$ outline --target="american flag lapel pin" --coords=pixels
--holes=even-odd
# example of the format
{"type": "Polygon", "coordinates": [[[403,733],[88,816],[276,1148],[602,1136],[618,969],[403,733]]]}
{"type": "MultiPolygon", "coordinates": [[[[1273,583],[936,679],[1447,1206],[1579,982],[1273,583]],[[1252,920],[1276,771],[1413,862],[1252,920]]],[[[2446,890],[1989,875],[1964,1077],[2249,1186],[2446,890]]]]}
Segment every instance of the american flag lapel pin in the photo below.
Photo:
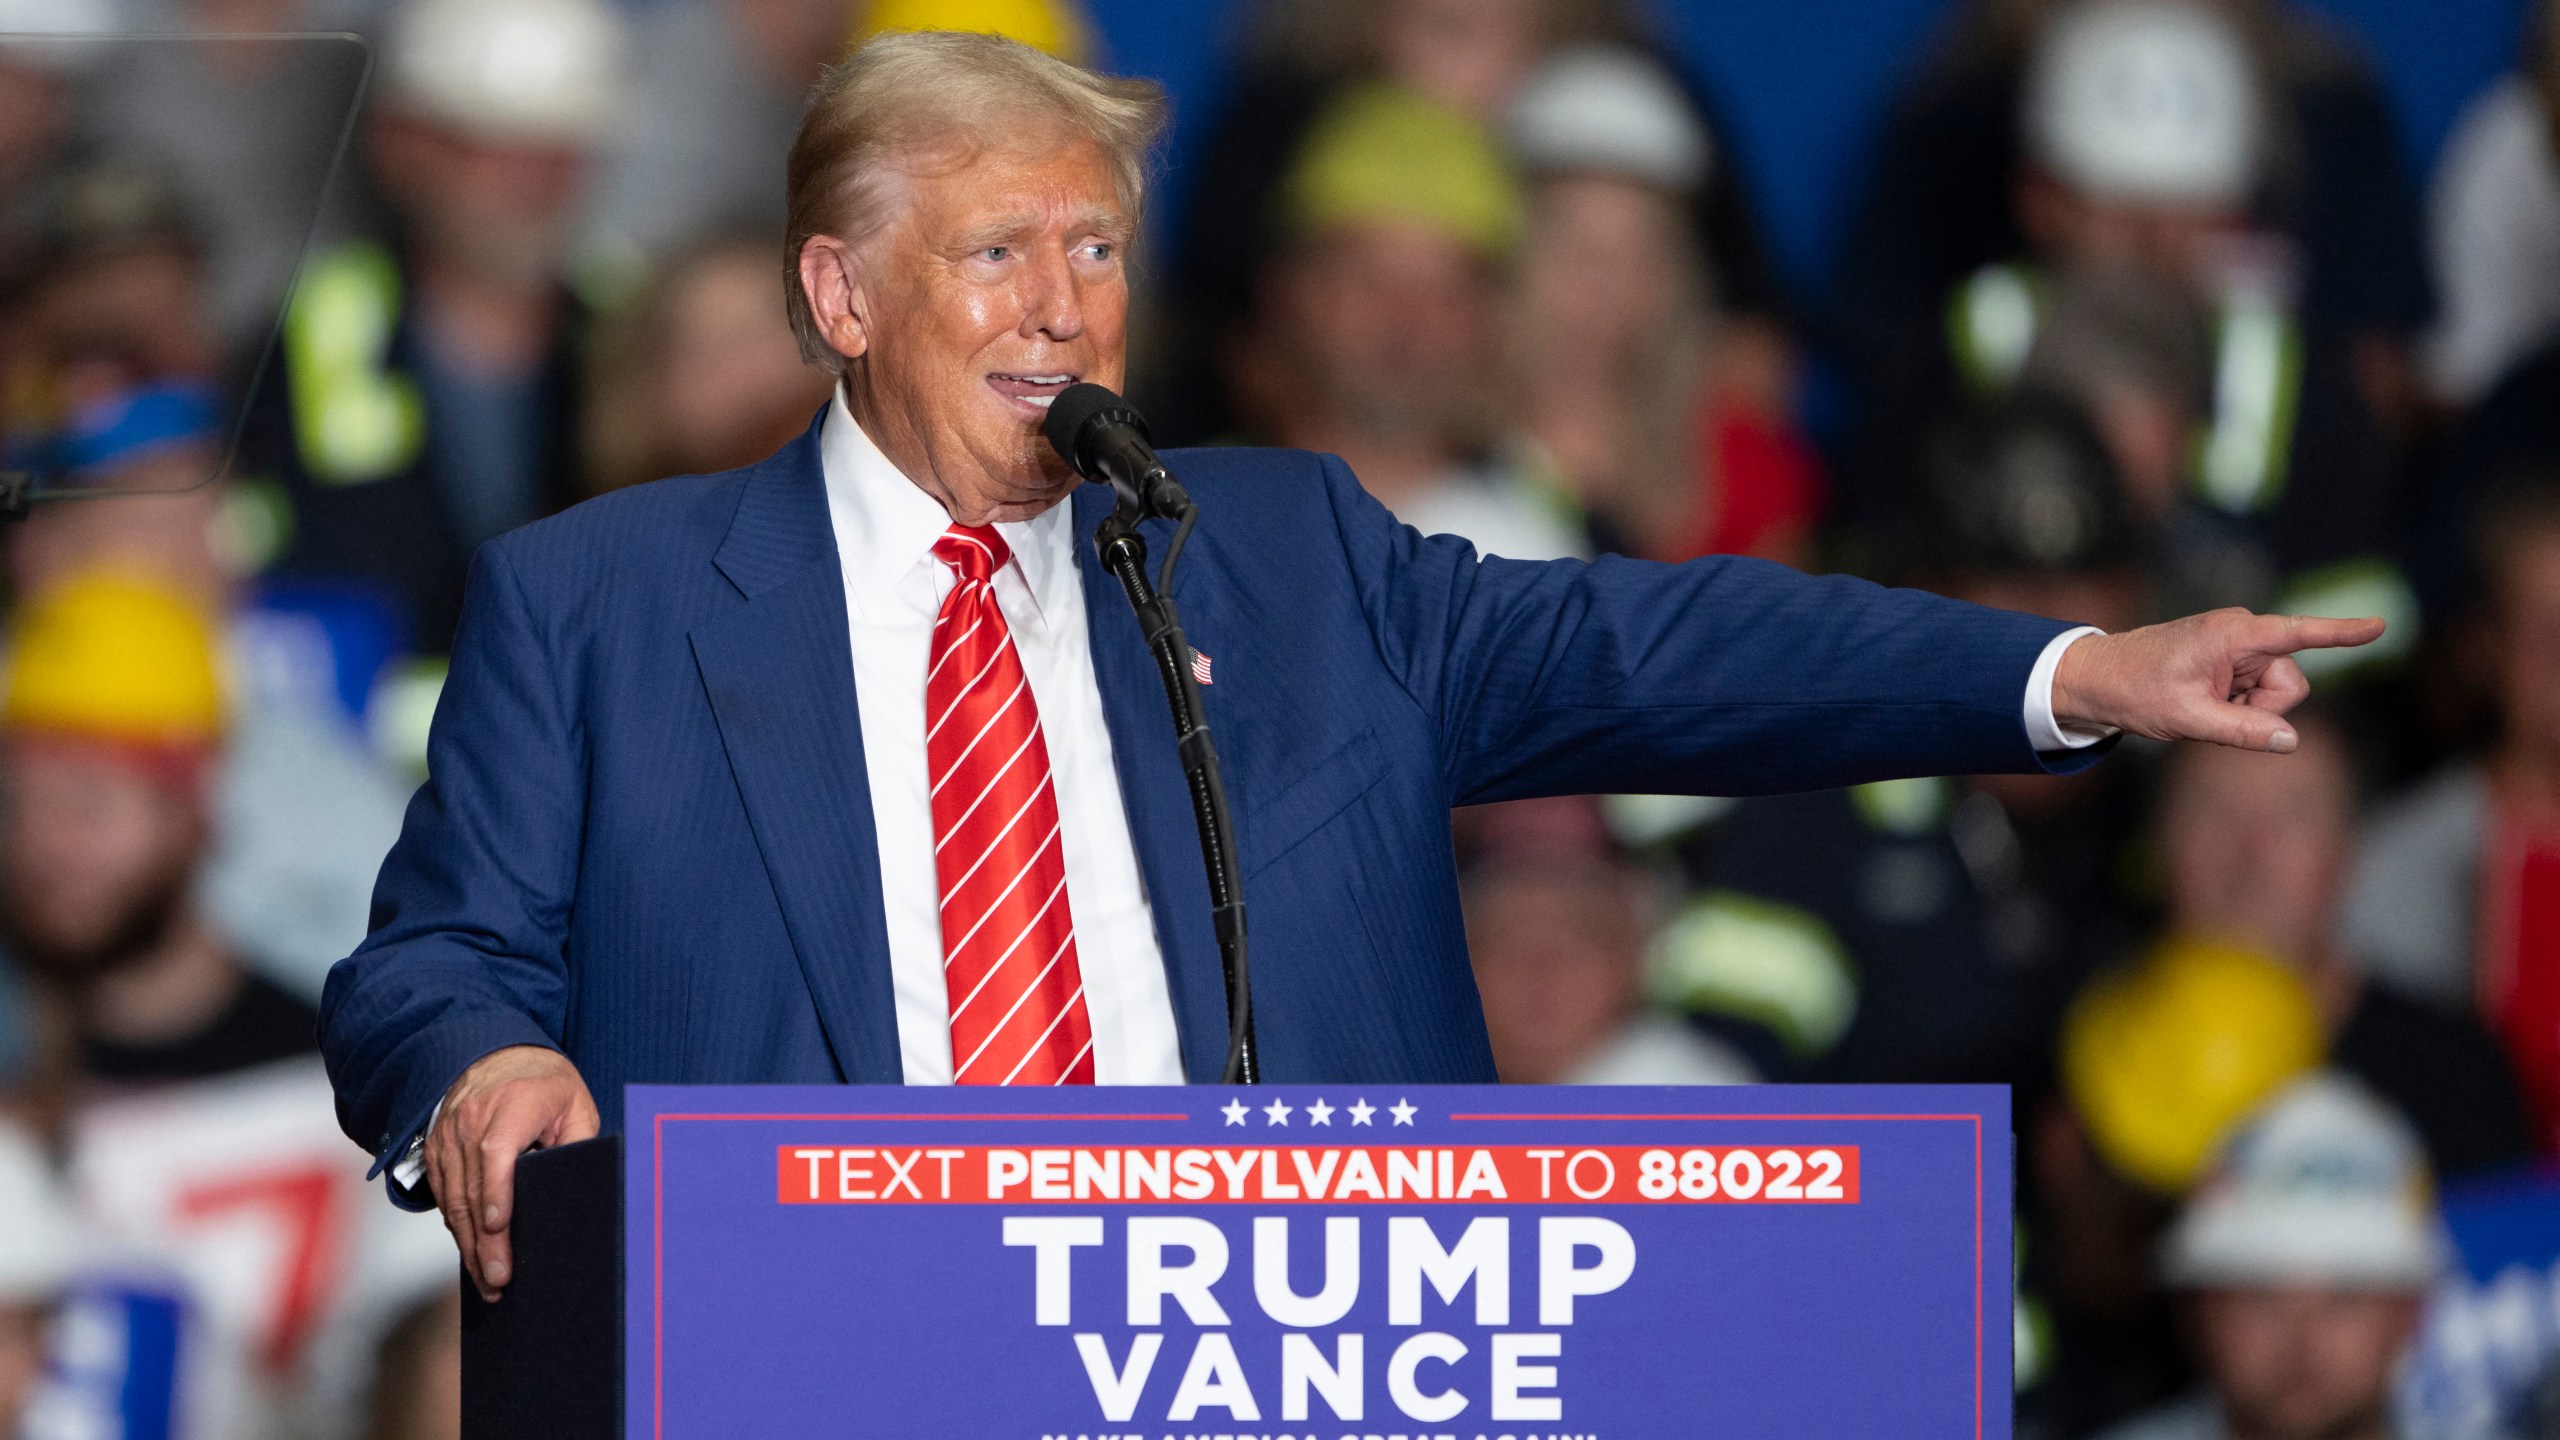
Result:
{"type": "Polygon", "coordinates": [[[1206,686],[1212,684],[1212,660],[1206,653],[1195,648],[1191,649],[1191,667],[1193,678],[1199,685],[1206,686]]]}

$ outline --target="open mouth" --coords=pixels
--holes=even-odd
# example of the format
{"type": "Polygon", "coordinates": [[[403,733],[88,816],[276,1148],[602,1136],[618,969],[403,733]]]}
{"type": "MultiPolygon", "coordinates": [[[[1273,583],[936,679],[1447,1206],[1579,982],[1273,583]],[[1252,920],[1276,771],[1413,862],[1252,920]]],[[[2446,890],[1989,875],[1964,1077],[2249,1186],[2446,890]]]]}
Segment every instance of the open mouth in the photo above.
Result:
{"type": "Polygon", "coordinates": [[[1072,373],[992,373],[986,378],[989,386],[1012,403],[1034,413],[1045,412],[1059,393],[1076,382],[1079,377],[1072,373]]]}

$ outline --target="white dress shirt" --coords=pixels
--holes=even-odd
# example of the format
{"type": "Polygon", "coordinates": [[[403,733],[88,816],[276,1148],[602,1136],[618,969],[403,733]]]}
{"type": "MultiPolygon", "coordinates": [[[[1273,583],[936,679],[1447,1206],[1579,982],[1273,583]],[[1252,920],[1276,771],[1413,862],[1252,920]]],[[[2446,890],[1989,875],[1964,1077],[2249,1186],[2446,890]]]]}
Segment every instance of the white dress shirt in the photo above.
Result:
{"type": "Polygon", "coordinates": [[[2033,748],[2041,753],[2082,749],[2094,745],[2116,733],[2113,728],[2060,723],[2051,707],[2055,676],[2065,651],[2080,638],[2104,633],[2095,627],[2080,626],[2055,636],[2041,652],[2031,671],[2024,699],[2024,726],[2033,748]]]}
{"type": "MultiPolygon", "coordinates": [[[[825,491],[844,576],[862,744],[869,778],[904,1079],[909,1084],[951,1084],[953,1071],[925,737],[925,679],[935,618],[955,576],[931,551],[953,522],[941,506],[895,467],[855,422],[839,392],[820,435],[825,491]]],[[[1060,504],[1029,521],[997,524],[1012,556],[993,576],[993,587],[1037,706],[1060,814],[1068,899],[1093,1040],[1096,1081],[1103,1084],[1180,1084],[1185,1078],[1164,967],[1116,773],[1112,743],[1094,670],[1069,505],[1060,504]]]]}

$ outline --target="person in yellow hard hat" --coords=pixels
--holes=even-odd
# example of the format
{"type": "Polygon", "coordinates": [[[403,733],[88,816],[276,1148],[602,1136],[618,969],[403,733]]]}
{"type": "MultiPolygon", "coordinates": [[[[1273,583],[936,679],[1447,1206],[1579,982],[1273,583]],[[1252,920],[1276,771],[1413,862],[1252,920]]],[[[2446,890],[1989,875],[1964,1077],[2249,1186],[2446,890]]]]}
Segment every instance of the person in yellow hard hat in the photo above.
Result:
{"type": "Polygon", "coordinates": [[[2020,1125],[2031,1194],[2024,1198],[2028,1303],[2049,1315],[2053,1359],[2040,1384],[2020,1396],[2021,1413],[2061,1433],[2084,1434],[2165,1401],[2186,1383],[2187,1366],[2156,1271],[2155,1251],[2180,1199],[2233,1128],[2286,1082],[2320,1064],[2325,1049],[2321,1015],[2307,984],[2286,964],[2245,943],[2178,937],[2091,983],[2072,1005],[2061,1030],[2056,1094],[2020,1125]]]}
{"type": "Polygon", "coordinates": [[[1339,454],[1354,467],[1364,486],[1401,519],[1425,532],[1461,534],[1482,552],[1523,560],[1587,554],[1588,534],[1563,488],[1506,451],[1494,414],[1502,354],[1496,328],[1499,285],[1522,231],[1521,183],[1491,135],[1470,114],[1413,91],[1376,81],[1348,88],[1317,117],[1278,192],[1281,255],[1262,278],[1256,343],[1228,355],[1231,385],[1261,436],[1273,443],[1339,454]]]}
{"type": "Polygon", "coordinates": [[[2243,937],[2301,972],[2320,1004],[2333,1064],[2400,1110],[2417,1130],[2436,1174],[2454,1178],[2523,1163],[2534,1151],[2524,1094],[2499,1040],[2471,1009],[2440,1006],[2387,973],[2370,974],[2341,933],[2341,907],[2355,850],[2355,786],[2348,740],[2324,714],[2297,716],[2298,750],[2281,764],[2252,763],[2271,757],[2226,756],[2182,748],[2171,753],[2164,768],[2158,831],[2173,933],[2243,937]]]}
{"type": "MultiPolygon", "coordinates": [[[[23,607],[10,629],[5,685],[0,697],[0,930],[14,959],[75,1012],[82,1035],[112,1046],[192,1029],[234,1002],[249,981],[193,907],[190,892],[211,836],[209,784],[224,732],[224,701],[211,616],[183,593],[133,573],[93,572],[65,581],[23,607]],[[181,991],[200,998],[190,1006],[158,1003],[181,991]],[[151,997],[147,1016],[126,1007],[136,995],[151,997]]],[[[290,1000],[279,991],[258,1005],[272,1015],[290,1000]]]]}
{"type": "Polygon", "coordinates": [[[79,1039],[80,1055],[50,1057],[55,1081],[89,1073],[97,1057],[193,1032],[243,1004],[257,1029],[278,1032],[311,1012],[284,991],[248,976],[196,906],[193,891],[213,838],[213,787],[227,719],[214,616],[194,596],[140,570],[92,570],[61,581],[20,608],[8,629],[5,677],[0,679],[0,941],[35,988],[40,1007],[64,1014],[79,1039]]]}
{"type": "MultiPolygon", "coordinates": [[[[146,571],[98,568],[75,573],[32,595],[9,621],[0,668],[0,936],[33,1001],[42,1039],[23,1108],[46,1129],[83,1202],[79,1223],[131,1272],[107,1291],[75,1280],[85,1333],[123,1336],[129,1295],[167,1303],[179,1329],[175,1349],[138,1347],[117,1361],[125,1393],[188,1397],[174,1412],[132,1399],[112,1415],[174,1439],[289,1433],[288,1417],[328,1415],[327,1398],[374,1389],[383,1333],[403,1317],[455,1330],[450,1260],[431,1220],[347,1203],[364,1185],[365,1159],[336,1134],[312,1005],[250,967],[202,900],[234,735],[222,656],[223,617],[181,588],[146,571]],[[278,1175],[322,1178],[331,1188],[306,1248],[241,1251],[218,1215],[208,1228],[204,1197],[241,1193],[278,1175]],[[306,1298],[300,1314],[277,1316],[272,1297],[290,1287],[306,1298]]],[[[100,1402],[80,1385],[95,1367],[56,1356],[37,1403],[46,1413],[92,1415],[100,1402]]],[[[320,1423],[314,1440],[351,1435],[352,1424],[320,1423]]]]}

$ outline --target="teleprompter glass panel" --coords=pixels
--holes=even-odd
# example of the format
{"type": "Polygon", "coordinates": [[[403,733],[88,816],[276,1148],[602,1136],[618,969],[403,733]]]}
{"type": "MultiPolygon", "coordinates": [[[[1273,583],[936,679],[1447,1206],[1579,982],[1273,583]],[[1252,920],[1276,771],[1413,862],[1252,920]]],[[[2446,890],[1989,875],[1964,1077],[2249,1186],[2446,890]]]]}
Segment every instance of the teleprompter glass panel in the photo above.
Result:
{"type": "Polygon", "coordinates": [[[229,472],[260,388],[286,385],[281,337],[307,253],[346,221],[336,180],[372,62],[369,48],[352,34],[158,35],[0,34],[0,469],[9,492],[43,503],[194,490],[229,472]]]}

